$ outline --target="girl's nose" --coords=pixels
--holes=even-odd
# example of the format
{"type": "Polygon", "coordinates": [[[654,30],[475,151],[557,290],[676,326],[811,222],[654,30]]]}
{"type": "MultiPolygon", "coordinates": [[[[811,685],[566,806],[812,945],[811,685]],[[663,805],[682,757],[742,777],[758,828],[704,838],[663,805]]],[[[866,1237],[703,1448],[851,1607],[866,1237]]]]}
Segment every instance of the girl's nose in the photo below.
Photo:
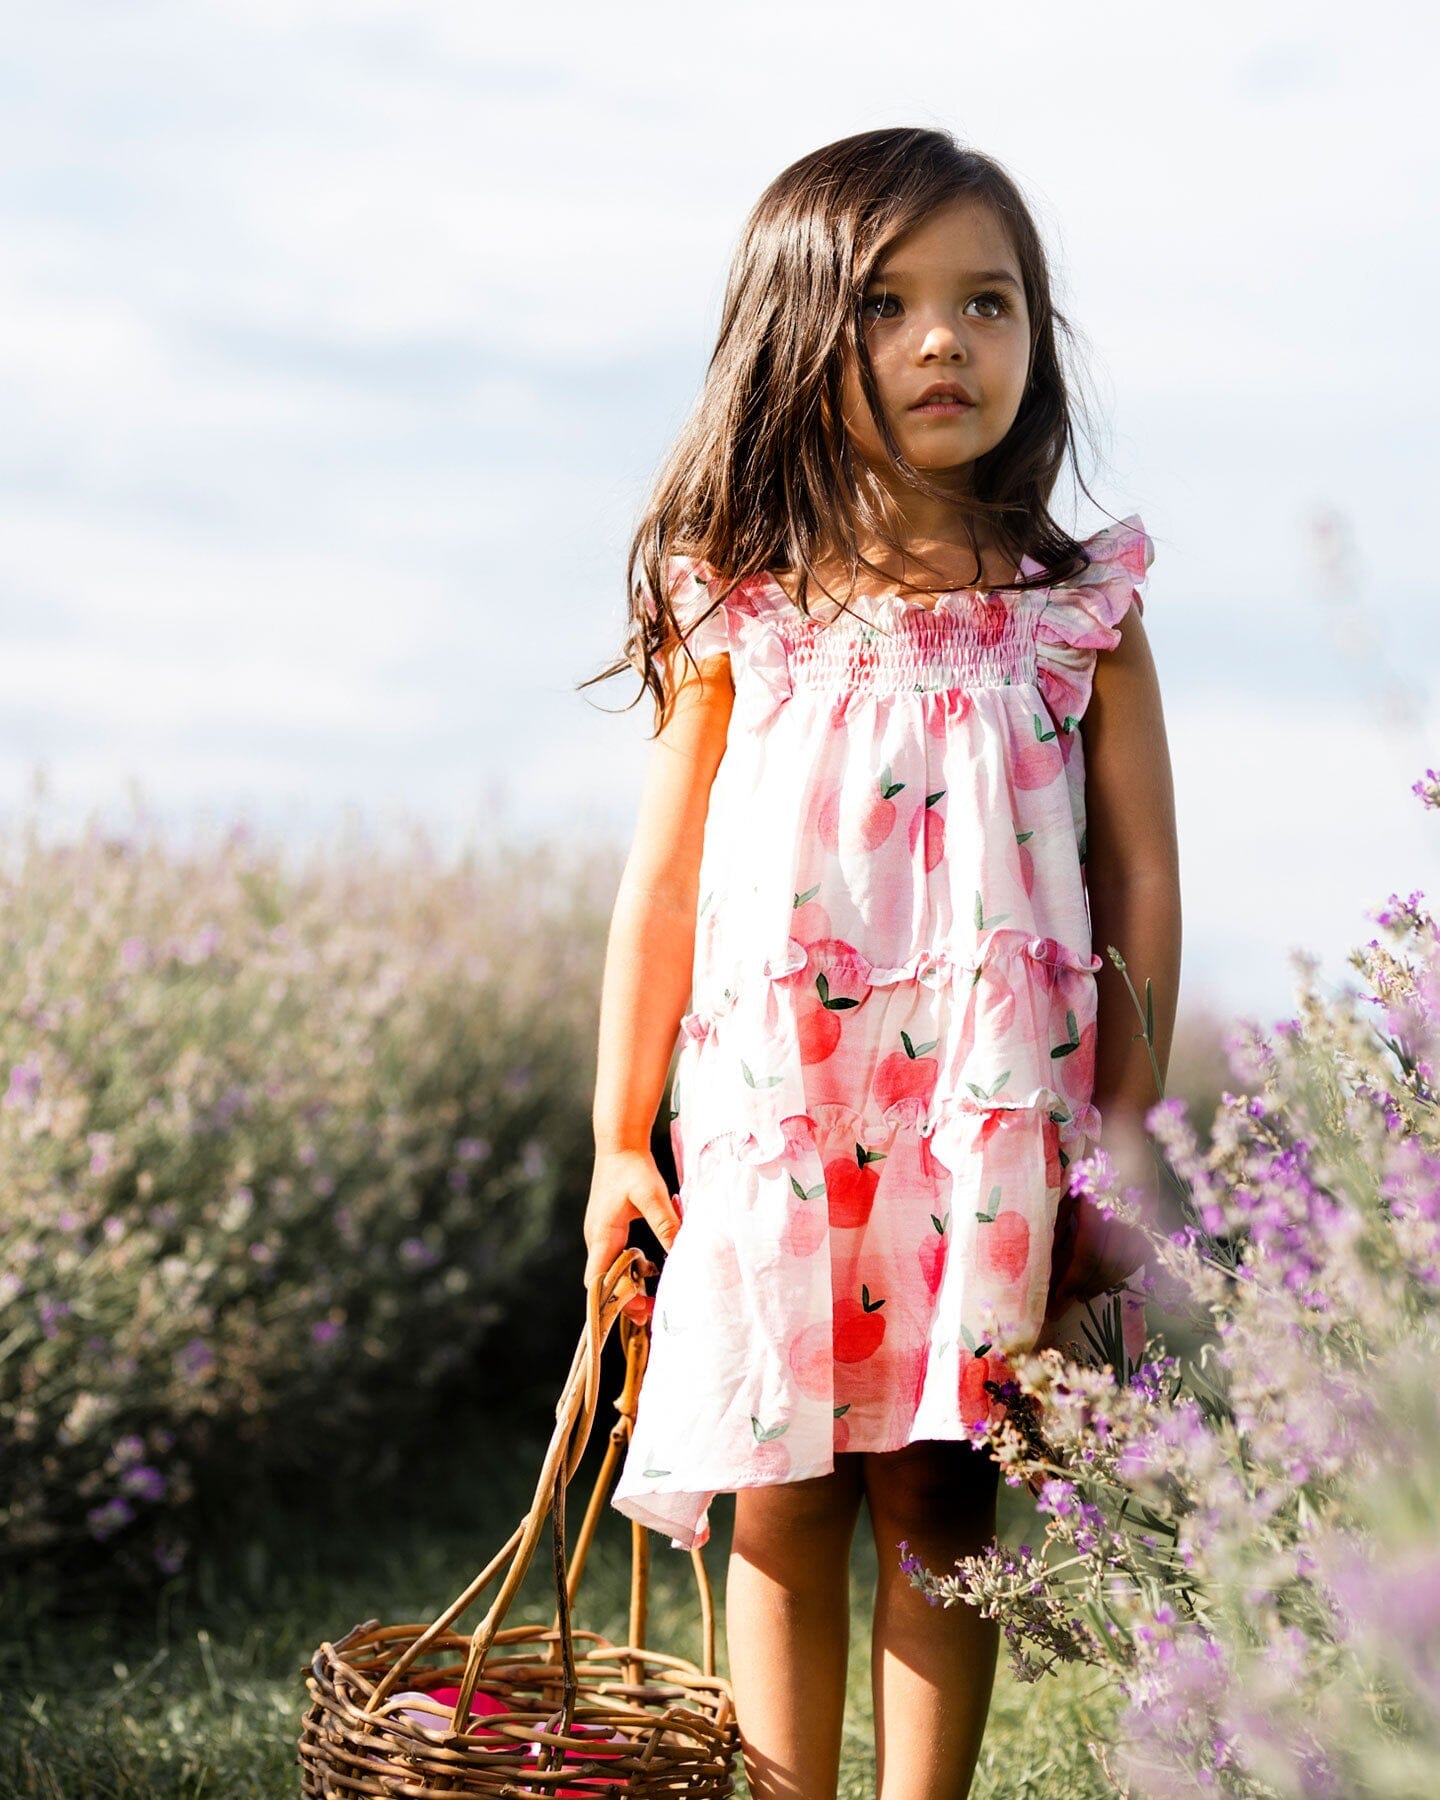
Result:
{"type": "Polygon", "coordinates": [[[937,325],[929,330],[922,339],[921,361],[940,359],[964,361],[967,354],[961,337],[950,327],[937,325]]]}

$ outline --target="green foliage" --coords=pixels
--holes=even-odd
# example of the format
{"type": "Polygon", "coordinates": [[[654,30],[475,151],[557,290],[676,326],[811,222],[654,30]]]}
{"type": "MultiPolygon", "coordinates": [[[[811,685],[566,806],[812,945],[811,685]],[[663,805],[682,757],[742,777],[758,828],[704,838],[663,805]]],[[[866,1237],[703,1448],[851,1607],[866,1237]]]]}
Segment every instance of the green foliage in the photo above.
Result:
{"type": "Polygon", "coordinates": [[[608,857],[568,858],[554,848],[496,844],[443,865],[418,831],[400,854],[343,842],[294,867],[240,827],[213,848],[180,852],[146,830],[46,844],[32,818],[1,848],[0,1127],[0,1562],[48,1557],[153,1575],[180,1567],[201,1506],[215,1513],[261,1481],[363,1481],[393,1465],[448,1392],[462,1388],[502,1405],[527,1383],[555,1337],[566,1355],[580,1311],[582,1199],[588,1185],[595,1008],[605,925],[617,871],[608,857]],[[576,1303],[563,1317],[542,1302],[562,1281],[576,1303]]]}
{"type": "MultiPolygon", "coordinates": [[[[0,1793],[12,1800],[289,1800],[300,1787],[294,1752],[306,1696],[301,1673],[317,1644],[371,1615],[395,1622],[433,1618],[505,1538],[528,1504],[543,1447],[529,1439],[499,1445],[487,1437],[487,1419],[473,1410],[457,1413],[418,1464],[423,1480],[399,1480],[329,1517],[277,1509],[254,1539],[200,1548],[186,1570],[163,1587],[154,1606],[111,1603],[82,1620],[56,1620],[52,1595],[15,1576],[0,1593],[0,1691],[0,1793]]],[[[1113,1704],[1089,1671],[1067,1670],[1037,1693],[1000,1670],[971,1800],[1100,1800],[1109,1790],[1085,1744],[1109,1731],[1113,1704]]],[[[869,1645],[877,1558],[867,1530],[854,1541],[850,1668],[839,1800],[862,1800],[876,1791],[869,1645]]],[[[621,1641],[628,1621],[630,1566],[627,1522],[607,1512],[581,1582],[576,1623],[621,1641]]],[[[694,1661],[701,1655],[699,1615],[688,1557],[662,1549],[656,1541],[650,1567],[650,1642],[694,1661]]],[[[723,1499],[713,1510],[714,1537],[705,1554],[716,1589],[719,1654],[724,1665],[724,1583],[732,1510],[723,1499]]],[[[511,1616],[515,1623],[549,1622],[554,1610],[545,1556],[539,1556],[511,1616]]],[[[574,1516],[589,1493],[604,1437],[598,1431],[571,1491],[574,1516]]]]}
{"type": "MultiPolygon", "coordinates": [[[[1349,958],[1364,986],[1323,993],[1315,959],[1299,955],[1298,1016],[1265,1033],[1251,1023],[1230,1044],[1235,1075],[1249,1091],[1225,1095],[1204,1153],[1179,1101],[1159,1101],[1146,1116],[1152,1139],[1185,1192],[1186,1225],[1166,1237],[1148,1227],[1144,1183],[1122,1187],[1121,1172],[1096,1150],[1074,1172],[1096,1205],[1150,1233],[1155,1254],[1150,1289],[1204,1341],[1197,1355],[1165,1354],[1133,1367],[1108,1326],[1083,1362],[1054,1349],[1017,1356],[1007,1416],[990,1441],[1010,1483],[1028,1482],[1046,1519],[1041,1550],[990,1546],[949,1573],[912,1569],[912,1580],[947,1605],[963,1601],[1002,1621],[1017,1676],[1034,1681],[1066,1661],[1108,1672],[1125,1701],[1109,1768],[1125,1792],[1155,1800],[1208,1793],[1248,1800],[1430,1800],[1440,1765],[1440,1402],[1434,1379],[1440,1355],[1440,929],[1416,892],[1372,912],[1384,932],[1349,958]]],[[[1440,782],[1428,771],[1427,806],[1440,805],[1440,782]]]]}

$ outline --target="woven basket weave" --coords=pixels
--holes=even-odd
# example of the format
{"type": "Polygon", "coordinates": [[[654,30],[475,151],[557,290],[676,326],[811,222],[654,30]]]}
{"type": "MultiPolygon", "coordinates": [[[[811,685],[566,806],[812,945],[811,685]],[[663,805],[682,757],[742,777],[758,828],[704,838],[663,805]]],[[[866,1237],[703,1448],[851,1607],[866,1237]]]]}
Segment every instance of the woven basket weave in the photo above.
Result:
{"type": "Polygon", "coordinates": [[[623,1647],[572,1625],[571,1612],[590,1543],[630,1435],[649,1346],[649,1331],[622,1311],[655,1271],[638,1250],[629,1249],[588,1293],[586,1324],[556,1414],[557,1422],[529,1511],[501,1550],[441,1615],[428,1625],[383,1625],[374,1619],[321,1646],[304,1672],[310,1697],[298,1746],[304,1797],[401,1796],[408,1800],[445,1796],[660,1796],[730,1796],[738,1741],[730,1685],[715,1673],[713,1603],[702,1555],[691,1552],[701,1609],[704,1666],[645,1648],[649,1533],[632,1521],[632,1573],[628,1641],[623,1647]],[[627,1366],[618,1415],[573,1553],[567,1557],[564,1497],[586,1447],[597,1404],[601,1348],[618,1317],[627,1366]],[[549,1518],[557,1607],[553,1625],[501,1627],[549,1518]],[[503,1577],[488,1611],[470,1636],[449,1629],[492,1582],[503,1577]],[[438,1688],[449,1690],[444,1701],[422,1698],[438,1688]],[[486,1711],[471,1708],[478,1690],[486,1711]]]}

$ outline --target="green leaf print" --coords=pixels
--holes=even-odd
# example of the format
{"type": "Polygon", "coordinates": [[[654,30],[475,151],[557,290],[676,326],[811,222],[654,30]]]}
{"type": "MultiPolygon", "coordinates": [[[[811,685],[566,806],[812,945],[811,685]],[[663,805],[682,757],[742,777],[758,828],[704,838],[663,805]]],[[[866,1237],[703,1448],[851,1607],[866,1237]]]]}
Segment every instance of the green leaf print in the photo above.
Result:
{"type": "Polygon", "coordinates": [[[879,781],[881,797],[886,800],[891,799],[907,785],[902,782],[894,782],[891,765],[887,763],[882,770],[879,781]]]}
{"type": "Polygon", "coordinates": [[[835,1406],[833,1416],[838,1419],[846,1415],[851,1408],[851,1403],[846,1403],[836,1407],[835,1406]]]}
{"type": "Polygon", "coordinates": [[[752,1415],[751,1419],[754,1436],[757,1443],[764,1443],[773,1441],[784,1435],[790,1427],[788,1421],[769,1427],[763,1427],[759,1419],[752,1415]]]}
{"type": "Polygon", "coordinates": [[[976,930],[983,930],[994,927],[1012,915],[1008,912],[992,916],[988,920],[984,914],[981,891],[977,889],[975,895],[975,911],[974,915],[976,930]]]}
{"type": "Polygon", "coordinates": [[[795,894],[793,900],[793,907],[797,909],[804,905],[814,898],[820,890],[820,885],[816,884],[804,892],[795,894]]]}
{"type": "Polygon", "coordinates": [[[1044,723],[1040,715],[1037,713],[1032,715],[1035,736],[1038,742],[1047,742],[1053,740],[1056,734],[1053,728],[1048,730],[1044,729],[1044,723]]]}
{"type": "Polygon", "coordinates": [[[902,1041],[907,1057],[914,1060],[927,1054],[938,1046],[939,1039],[918,1045],[913,1042],[906,1031],[902,1030],[901,1035],[902,1041]]]}
{"type": "Polygon", "coordinates": [[[947,790],[942,789],[930,794],[925,797],[925,805],[927,808],[937,803],[945,794],[947,790]]]}
{"type": "Polygon", "coordinates": [[[783,1078],[779,1076],[756,1077],[742,1058],[741,1066],[746,1083],[753,1089],[759,1089],[770,1088],[780,1084],[783,1078]]]}
{"type": "Polygon", "coordinates": [[[1034,835],[1033,828],[1016,834],[1016,839],[1017,845],[1023,845],[1028,839],[1034,835]]]}
{"type": "Polygon", "coordinates": [[[1079,719],[1074,716],[1067,714],[1062,724],[1061,729],[1067,733],[1072,733],[1079,724],[1079,719]]]}
{"type": "Polygon", "coordinates": [[[971,1082],[966,1084],[973,1096],[978,1099],[987,1100],[995,1097],[1009,1078],[1011,1071],[1005,1070],[995,1081],[989,1089],[971,1082]]]}
{"type": "Polygon", "coordinates": [[[1050,1052],[1052,1059],[1060,1058],[1071,1053],[1079,1048],[1080,1040],[1075,1012],[1067,1009],[1066,1022],[1069,1041],[1053,1047],[1050,1052]]]}
{"type": "Polygon", "coordinates": [[[821,1196],[826,1192],[824,1181],[808,1190],[803,1187],[797,1178],[791,1175],[790,1180],[792,1189],[797,1197],[803,1201],[809,1201],[821,1196]]]}
{"type": "Polygon", "coordinates": [[[823,1007],[829,1010],[846,1010],[860,1005],[857,999],[842,996],[831,999],[828,980],[824,973],[820,971],[816,978],[816,988],[823,1007]]]}
{"type": "Polygon", "coordinates": [[[668,1477],[671,1473],[669,1469],[651,1468],[647,1467],[641,1472],[644,1479],[656,1479],[668,1477]]]}
{"type": "Polygon", "coordinates": [[[976,1211],[977,1222],[985,1223],[993,1223],[1000,1209],[1002,1194],[1001,1186],[997,1184],[992,1187],[987,1201],[989,1212],[976,1211]]]}
{"type": "Polygon", "coordinates": [[[943,1236],[947,1230],[951,1215],[947,1213],[942,1221],[937,1215],[930,1215],[932,1224],[938,1234],[943,1236]]]}

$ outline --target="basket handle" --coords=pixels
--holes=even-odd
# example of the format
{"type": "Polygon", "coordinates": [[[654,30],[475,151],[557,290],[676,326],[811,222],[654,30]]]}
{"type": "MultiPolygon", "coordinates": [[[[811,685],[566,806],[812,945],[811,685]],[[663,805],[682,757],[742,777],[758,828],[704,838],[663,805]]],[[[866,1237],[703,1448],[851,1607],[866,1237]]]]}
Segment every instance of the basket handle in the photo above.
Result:
{"type": "MultiPolygon", "coordinates": [[[[593,1536],[607,1501],[621,1457],[631,1441],[650,1345],[650,1328],[622,1311],[617,1317],[626,1366],[623,1391],[614,1404],[618,1417],[611,1431],[604,1461],[596,1477],[583,1524],[570,1554],[567,1588],[562,1606],[573,1606],[593,1536]]],[[[642,1650],[646,1642],[650,1532],[639,1521],[632,1521],[632,1559],[628,1646],[642,1650]]],[[[698,1546],[689,1552],[701,1611],[702,1673],[713,1678],[716,1672],[716,1627],[712,1589],[702,1550],[698,1546]]],[[[564,1625],[558,1608],[552,1630],[561,1633],[564,1625]]],[[[642,1678],[638,1667],[632,1667],[629,1678],[637,1682],[642,1678]]]]}
{"type": "MultiPolygon", "coordinates": [[[[403,1651],[369,1696],[364,1711],[372,1712],[385,1701],[403,1674],[479,1596],[509,1560],[509,1568],[489,1610],[474,1631],[454,1708],[452,1728],[458,1733],[469,1720],[469,1708],[487,1653],[528,1571],[547,1515],[554,1519],[557,1591],[561,1597],[560,1626],[565,1664],[565,1714],[567,1731],[573,1699],[573,1641],[568,1614],[579,1572],[568,1582],[565,1576],[564,1531],[564,1493],[584,1454],[597,1404],[601,1350],[616,1319],[634,1298],[647,1296],[643,1280],[657,1271],[637,1248],[624,1250],[601,1279],[587,1288],[586,1321],[556,1412],[557,1422],[545,1456],[530,1509],[502,1549],[456,1599],[403,1651]]],[[[594,1526],[588,1517],[582,1533],[581,1562],[594,1526]]],[[[590,1510],[599,1515],[594,1499],[590,1510]]]]}

